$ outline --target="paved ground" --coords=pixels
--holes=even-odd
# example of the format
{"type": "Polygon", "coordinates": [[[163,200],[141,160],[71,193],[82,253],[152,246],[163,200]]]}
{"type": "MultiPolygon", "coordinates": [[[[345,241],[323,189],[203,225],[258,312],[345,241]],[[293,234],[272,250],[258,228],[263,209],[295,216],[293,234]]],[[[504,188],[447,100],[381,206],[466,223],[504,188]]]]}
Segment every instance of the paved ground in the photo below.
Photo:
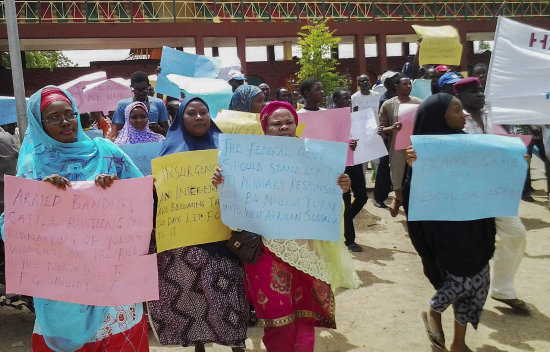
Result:
{"type": "MultiPolygon", "coordinates": [[[[406,234],[404,217],[402,213],[395,219],[391,218],[387,210],[374,208],[370,200],[356,219],[356,227],[358,231],[358,242],[366,251],[355,255],[355,265],[363,284],[358,290],[340,291],[336,293],[337,330],[317,330],[316,352],[373,351],[431,351],[419,313],[428,308],[428,300],[433,292],[427,280],[423,275],[420,261],[406,234]]],[[[528,230],[526,254],[516,277],[516,284],[520,297],[532,305],[532,313],[528,316],[518,315],[494,300],[488,299],[478,331],[468,328],[467,341],[472,350],[479,352],[493,352],[550,351],[550,274],[550,216],[540,161],[534,159],[533,166],[538,169],[533,173],[535,203],[522,202],[519,214],[528,230]]],[[[0,308],[0,352],[30,352],[29,342],[34,317],[30,312],[0,308]]],[[[247,345],[249,351],[266,351],[261,344],[261,329],[251,328],[247,345]]],[[[176,352],[194,350],[177,347],[161,347],[152,335],[150,339],[151,350],[155,352],[176,352]]],[[[449,344],[452,337],[452,313],[450,309],[444,315],[444,327],[449,344]]],[[[206,351],[230,351],[228,347],[208,346],[206,351]]]]}

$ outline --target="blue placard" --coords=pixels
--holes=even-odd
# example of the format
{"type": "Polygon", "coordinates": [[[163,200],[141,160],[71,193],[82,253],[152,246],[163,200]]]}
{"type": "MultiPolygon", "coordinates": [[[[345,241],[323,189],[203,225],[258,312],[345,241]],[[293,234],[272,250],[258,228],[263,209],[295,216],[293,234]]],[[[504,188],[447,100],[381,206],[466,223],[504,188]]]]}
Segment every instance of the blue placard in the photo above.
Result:
{"type": "Polygon", "coordinates": [[[145,177],[152,174],[151,161],[152,159],[157,158],[164,142],[153,142],[149,143],[129,144],[119,146],[132,160],[145,177]]]}
{"type": "Polygon", "coordinates": [[[219,196],[223,223],[229,226],[251,231],[272,239],[313,239],[339,241],[341,229],[342,203],[342,190],[337,184],[338,175],[344,172],[348,146],[344,143],[307,139],[250,135],[220,134],[218,160],[223,170],[224,182],[219,188],[219,196]]]}
{"type": "Polygon", "coordinates": [[[176,74],[190,77],[213,78],[217,78],[220,70],[221,60],[217,58],[209,57],[202,55],[191,54],[164,46],[162,52],[160,65],[162,74],[176,74]]]}
{"type": "Polygon", "coordinates": [[[427,99],[428,97],[432,95],[431,88],[431,80],[423,79],[417,79],[413,81],[412,86],[412,90],[410,94],[410,96],[416,97],[423,100],[427,99]]]}
{"type": "Polygon", "coordinates": [[[418,135],[411,136],[413,148],[417,151],[418,160],[414,161],[410,194],[408,219],[412,221],[423,220],[441,220],[460,221],[505,216],[517,216],[520,199],[528,165],[524,159],[526,148],[521,139],[494,135],[465,135],[440,135],[436,136],[418,135]]]}
{"type": "Polygon", "coordinates": [[[17,117],[16,106],[14,97],[0,97],[0,125],[3,125],[17,122],[17,117]]]}

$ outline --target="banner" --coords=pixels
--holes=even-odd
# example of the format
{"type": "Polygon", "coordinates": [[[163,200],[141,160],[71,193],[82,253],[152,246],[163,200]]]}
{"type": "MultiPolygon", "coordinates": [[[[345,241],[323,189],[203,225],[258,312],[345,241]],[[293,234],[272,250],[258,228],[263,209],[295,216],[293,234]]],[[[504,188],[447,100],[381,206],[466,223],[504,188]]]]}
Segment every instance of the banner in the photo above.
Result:
{"type": "Polygon", "coordinates": [[[430,64],[440,64],[453,65],[457,66],[461,64],[462,51],[462,47],[458,30],[454,27],[449,25],[443,26],[429,26],[412,25],[412,27],[416,33],[422,40],[419,49],[419,65],[430,64]]]}
{"type": "Polygon", "coordinates": [[[156,239],[158,252],[180,247],[226,240],[230,238],[230,229],[223,224],[221,220],[220,208],[217,189],[210,183],[218,164],[216,149],[206,150],[177,153],[157,158],[152,160],[152,167],[158,199],[156,223],[156,239]]]}
{"type": "Polygon", "coordinates": [[[89,305],[107,306],[122,305],[159,299],[157,263],[156,255],[147,255],[149,247],[153,221],[152,202],[152,177],[117,180],[105,191],[92,181],[72,182],[72,186],[63,191],[48,183],[5,175],[5,224],[6,288],[8,293],[21,294],[43,298],[89,305]]]}
{"type": "Polygon", "coordinates": [[[388,152],[382,138],[378,133],[378,127],[376,122],[376,118],[372,109],[369,108],[351,113],[351,139],[357,139],[357,146],[353,154],[353,164],[355,165],[364,163],[379,158],[388,154],[388,152]]]}
{"type": "Polygon", "coordinates": [[[151,160],[158,157],[163,144],[163,142],[152,142],[148,143],[144,143],[132,144],[120,145],[120,148],[128,155],[144,176],[152,174],[151,160]]]}
{"type": "Polygon", "coordinates": [[[494,48],[491,58],[485,92],[488,107],[489,117],[492,123],[499,124],[550,124],[550,88],[548,71],[550,67],[550,31],[520,23],[503,17],[499,17],[495,37],[494,48]],[[524,70],[516,69],[519,67],[528,68],[524,70]],[[518,82],[526,83],[518,85],[518,82]]]}
{"type": "Polygon", "coordinates": [[[413,132],[416,113],[420,105],[418,104],[400,104],[398,114],[398,122],[401,122],[402,128],[397,132],[394,147],[395,150],[403,150],[411,146],[411,136],[413,132]]]}
{"type": "Polygon", "coordinates": [[[223,134],[219,136],[219,163],[223,170],[224,183],[219,186],[220,201],[223,222],[228,226],[254,232],[273,239],[315,239],[338,241],[341,229],[342,191],[337,184],[338,175],[344,172],[347,144],[317,140],[283,137],[223,134]]]}
{"type": "MultiPolygon", "coordinates": [[[[304,131],[301,137],[338,142],[343,142],[349,145],[351,134],[350,136],[351,124],[351,113],[350,108],[340,108],[338,109],[323,110],[303,113],[299,113],[299,122],[304,123],[306,126],[304,131]]],[[[354,166],[353,153],[349,147],[348,148],[346,166],[354,166]]]]}
{"type": "Polygon", "coordinates": [[[427,220],[438,220],[461,221],[494,217],[517,216],[519,204],[528,166],[524,158],[526,149],[520,139],[494,135],[465,135],[415,135],[411,136],[413,147],[417,152],[418,160],[414,161],[409,202],[408,221],[427,220]]]}

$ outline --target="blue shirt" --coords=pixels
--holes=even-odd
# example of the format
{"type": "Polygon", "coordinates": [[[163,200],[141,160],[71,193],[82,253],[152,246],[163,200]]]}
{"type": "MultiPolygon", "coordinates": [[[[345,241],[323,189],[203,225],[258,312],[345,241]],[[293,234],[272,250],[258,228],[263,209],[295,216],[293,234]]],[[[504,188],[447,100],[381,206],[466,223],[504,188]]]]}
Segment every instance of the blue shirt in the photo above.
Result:
{"type": "MultiPolygon", "coordinates": [[[[153,97],[148,97],[149,103],[149,112],[148,116],[149,122],[154,122],[158,124],[165,121],[169,121],[168,113],[164,104],[163,100],[153,97]]],[[[129,98],[120,100],[115,111],[112,122],[115,124],[123,125],[125,122],[125,118],[124,111],[126,107],[134,101],[133,98],[129,98]]]]}

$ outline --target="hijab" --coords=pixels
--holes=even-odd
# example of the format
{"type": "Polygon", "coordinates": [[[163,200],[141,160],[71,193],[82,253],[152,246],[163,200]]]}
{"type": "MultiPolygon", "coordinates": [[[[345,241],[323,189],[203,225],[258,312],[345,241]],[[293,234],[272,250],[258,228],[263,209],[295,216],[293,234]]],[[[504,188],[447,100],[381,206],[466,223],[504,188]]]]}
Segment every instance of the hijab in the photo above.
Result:
{"type": "MultiPolygon", "coordinates": [[[[415,249],[421,257],[425,275],[437,290],[443,285],[447,272],[460,276],[467,277],[475,275],[487,264],[494,251],[494,243],[495,227],[494,218],[467,221],[407,221],[409,236],[415,249]]],[[[427,98],[420,106],[417,112],[413,131],[413,135],[432,135],[463,134],[463,130],[454,130],[447,126],[445,115],[453,97],[445,93],[438,93],[427,98]]],[[[407,166],[403,187],[403,203],[406,213],[408,213],[411,183],[414,169],[407,166]]]]}
{"type": "Polygon", "coordinates": [[[150,130],[148,125],[141,131],[136,130],[130,123],[130,115],[133,110],[137,108],[140,108],[144,110],[147,115],[149,112],[147,107],[142,101],[136,101],[126,106],[124,113],[125,115],[125,123],[122,129],[116,139],[114,143],[117,145],[134,144],[152,142],[159,142],[164,141],[165,137],[150,130]]]}
{"type": "Polygon", "coordinates": [[[242,85],[237,88],[232,97],[229,106],[229,110],[241,111],[246,112],[250,112],[251,104],[256,95],[263,92],[257,86],[251,85],[242,85]]]}
{"type": "Polygon", "coordinates": [[[285,109],[291,112],[294,118],[296,126],[298,125],[298,115],[296,111],[292,105],[287,102],[281,101],[272,101],[265,106],[260,113],[260,118],[262,129],[265,135],[267,128],[267,120],[276,110],[281,109],[285,109]]]}
{"type": "Polygon", "coordinates": [[[181,103],[175,118],[170,127],[167,133],[166,138],[160,152],[159,156],[167,155],[180,152],[210,149],[216,149],[218,144],[218,137],[220,133],[222,133],[212,120],[210,120],[210,128],[204,136],[198,137],[192,135],[186,130],[183,119],[184,112],[189,103],[193,101],[200,101],[208,108],[207,103],[202,99],[198,97],[188,97],[181,103]]]}
{"type": "MultiPolygon", "coordinates": [[[[111,142],[105,139],[99,138],[92,140],[84,132],[80,123],[80,115],[77,114],[78,124],[77,138],[75,142],[69,143],[62,143],[49,136],[43,129],[41,115],[42,109],[54,101],[68,101],[76,113],[77,108],[71,95],[66,91],[53,86],[47,86],[31,96],[27,104],[28,128],[19,154],[17,176],[29,179],[41,180],[47,176],[57,174],[67,178],[71,181],[94,180],[96,175],[102,173],[116,173],[121,179],[143,176],[127,155],[111,142]]],[[[47,345],[55,351],[75,351],[87,342],[91,341],[105,320],[109,307],[103,307],[64,302],[34,297],[34,303],[37,323],[47,345]]],[[[3,215],[0,219],[0,225],[3,231],[3,215]]]]}
{"type": "Polygon", "coordinates": [[[463,134],[462,130],[455,130],[448,127],[445,117],[446,112],[454,96],[444,93],[439,93],[429,96],[419,107],[416,116],[413,131],[413,135],[433,135],[456,134],[463,134]]]}

